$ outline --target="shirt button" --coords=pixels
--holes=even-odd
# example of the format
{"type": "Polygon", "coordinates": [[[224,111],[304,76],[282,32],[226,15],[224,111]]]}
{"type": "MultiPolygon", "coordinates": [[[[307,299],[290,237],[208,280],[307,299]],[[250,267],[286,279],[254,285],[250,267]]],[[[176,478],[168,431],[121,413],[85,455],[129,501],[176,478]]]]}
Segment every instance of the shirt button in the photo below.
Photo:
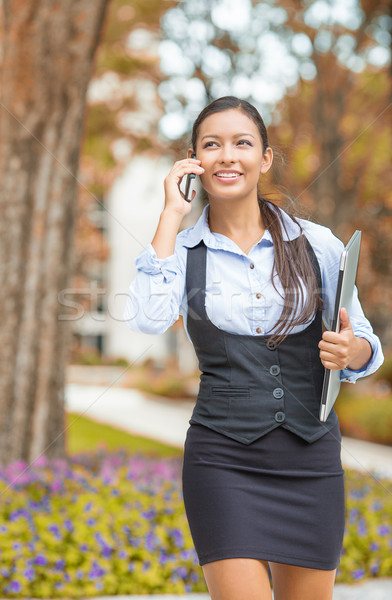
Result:
{"type": "Polygon", "coordinates": [[[266,347],[270,350],[275,350],[276,348],[276,347],[275,343],[271,342],[268,341],[266,345],[266,347]]]}
{"type": "Polygon", "coordinates": [[[277,422],[283,422],[285,419],[285,413],[281,411],[279,411],[275,413],[274,417],[277,422]]]}
{"type": "Polygon", "coordinates": [[[257,299],[261,298],[261,294],[259,293],[257,293],[256,296],[256,298],[259,298],[257,299]]]}
{"type": "Polygon", "coordinates": [[[251,270],[252,269],[254,268],[254,264],[252,262],[250,265],[251,270]]]}
{"type": "Polygon", "coordinates": [[[269,370],[270,374],[275,376],[280,374],[280,366],[278,365],[272,365],[269,370]]]}
{"type": "Polygon", "coordinates": [[[281,388],[275,388],[273,391],[273,396],[278,399],[283,397],[284,393],[283,389],[281,388]]]}
{"type": "Polygon", "coordinates": [[[257,333],[261,333],[262,331],[260,327],[259,326],[256,330],[257,333]]]}

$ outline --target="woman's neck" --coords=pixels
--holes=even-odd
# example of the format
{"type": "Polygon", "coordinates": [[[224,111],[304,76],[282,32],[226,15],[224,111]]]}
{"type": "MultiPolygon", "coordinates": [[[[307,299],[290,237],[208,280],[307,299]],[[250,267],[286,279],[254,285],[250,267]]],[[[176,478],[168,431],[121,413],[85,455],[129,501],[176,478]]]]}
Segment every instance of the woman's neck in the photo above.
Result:
{"type": "Polygon", "coordinates": [[[244,205],[233,208],[231,204],[229,209],[227,206],[209,206],[208,223],[211,231],[215,233],[219,233],[231,239],[245,254],[249,254],[250,251],[263,235],[265,230],[258,203],[249,205],[244,209],[244,205]]]}
{"type": "Polygon", "coordinates": [[[211,232],[219,233],[231,238],[240,238],[257,233],[261,235],[265,229],[258,203],[257,202],[245,205],[236,205],[231,204],[229,207],[226,205],[209,205],[208,221],[211,232]]]}

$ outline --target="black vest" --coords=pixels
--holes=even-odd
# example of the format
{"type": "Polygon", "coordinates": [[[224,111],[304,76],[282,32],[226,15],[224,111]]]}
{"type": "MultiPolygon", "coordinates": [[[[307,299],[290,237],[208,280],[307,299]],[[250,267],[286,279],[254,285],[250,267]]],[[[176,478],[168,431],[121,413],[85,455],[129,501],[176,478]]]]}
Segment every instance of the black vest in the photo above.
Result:
{"type": "MultiPolygon", "coordinates": [[[[311,323],[301,332],[289,335],[278,347],[267,343],[269,336],[259,336],[232,334],[218,328],[208,318],[205,307],[206,266],[207,248],[202,240],[196,247],[188,248],[187,255],[186,286],[188,302],[187,329],[195,349],[201,373],[199,391],[190,422],[197,422],[244,444],[249,444],[279,426],[289,430],[309,442],[314,442],[334,427],[337,421],[337,415],[333,408],[325,424],[319,421],[319,414],[321,393],[325,368],[320,361],[318,344],[322,336],[322,316],[320,308],[311,323]]],[[[319,263],[311,245],[305,237],[310,258],[317,277],[319,290],[322,286],[319,263]]]]}

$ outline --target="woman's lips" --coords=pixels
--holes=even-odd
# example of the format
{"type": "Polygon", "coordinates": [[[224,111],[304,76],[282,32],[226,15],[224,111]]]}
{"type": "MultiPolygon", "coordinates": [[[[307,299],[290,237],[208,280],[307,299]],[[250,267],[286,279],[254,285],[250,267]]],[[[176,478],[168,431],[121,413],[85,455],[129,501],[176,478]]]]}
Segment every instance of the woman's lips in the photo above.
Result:
{"type": "Polygon", "coordinates": [[[219,172],[214,174],[214,175],[218,180],[222,182],[227,183],[238,181],[241,176],[242,178],[242,173],[232,171],[230,172],[219,172]]]}

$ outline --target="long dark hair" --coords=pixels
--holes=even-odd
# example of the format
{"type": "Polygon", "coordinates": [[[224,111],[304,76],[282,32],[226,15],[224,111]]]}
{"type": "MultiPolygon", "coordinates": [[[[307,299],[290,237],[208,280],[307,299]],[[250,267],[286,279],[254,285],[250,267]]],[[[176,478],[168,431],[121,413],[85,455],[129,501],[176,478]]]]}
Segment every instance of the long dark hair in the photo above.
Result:
{"type": "MultiPolygon", "coordinates": [[[[306,248],[306,241],[301,225],[290,211],[284,210],[298,226],[300,230],[300,235],[289,243],[285,243],[283,239],[282,228],[287,232],[279,207],[262,197],[258,189],[258,202],[264,226],[270,231],[274,247],[274,262],[271,274],[271,280],[275,290],[279,292],[276,287],[273,276],[276,269],[284,291],[284,302],[282,312],[278,320],[270,330],[277,329],[268,340],[278,345],[283,341],[296,325],[304,324],[311,320],[318,308],[322,308],[324,302],[319,289],[316,276],[306,248]],[[299,304],[302,308],[299,314],[294,318],[290,318],[291,314],[296,314],[299,304]],[[304,302],[304,293],[301,283],[301,279],[305,288],[306,294],[306,302],[304,302]]],[[[226,96],[215,100],[205,107],[194,122],[192,133],[192,146],[195,150],[201,123],[210,115],[230,109],[238,109],[243,111],[256,125],[261,136],[264,153],[269,146],[267,131],[263,120],[257,109],[253,105],[246,101],[233,96],[226,96]]]]}

